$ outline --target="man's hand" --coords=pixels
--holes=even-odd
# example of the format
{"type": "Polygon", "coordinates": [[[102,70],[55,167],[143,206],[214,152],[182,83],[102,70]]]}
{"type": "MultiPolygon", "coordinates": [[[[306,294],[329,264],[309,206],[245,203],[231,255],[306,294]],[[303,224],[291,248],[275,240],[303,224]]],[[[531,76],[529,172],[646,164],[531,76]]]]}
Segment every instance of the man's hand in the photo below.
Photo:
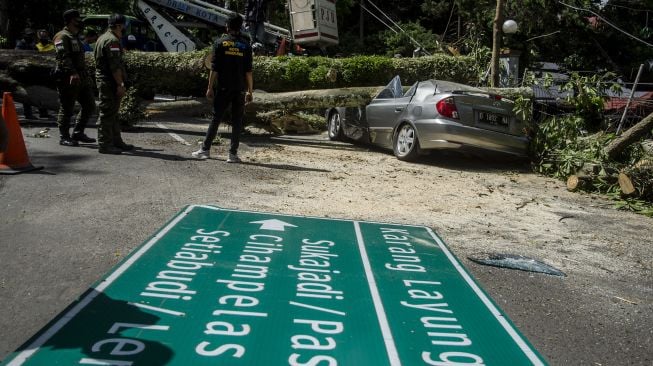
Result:
{"type": "Polygon", "coordinates": [[[208,88],[206,92],[206,98],[210,100],[212,100],[214,96],[214,93],[213,88],[208,88]]]}
{"type": "Polygon", "coordinates": [[[71,75],[69,81],[70,85],[76,85],[80,84],[80,78],[79,74],[74,73],[76,74],[71,75]]]}
{"type": "Polygon", "coordinates": [[[251,92],[247,92],[245,96],[245,104],[251,103],[253,99],[253,94],[251,92]]]}

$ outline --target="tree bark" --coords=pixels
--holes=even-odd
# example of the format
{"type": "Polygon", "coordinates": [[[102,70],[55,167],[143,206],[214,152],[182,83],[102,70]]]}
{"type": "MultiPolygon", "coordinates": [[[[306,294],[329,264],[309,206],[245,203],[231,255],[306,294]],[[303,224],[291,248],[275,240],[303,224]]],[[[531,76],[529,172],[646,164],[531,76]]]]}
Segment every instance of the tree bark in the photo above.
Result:
{"type": "Polygon", "coordinates": [[[505,0],[497,0],[497,3],[494,21],[493,24],[493,41],[491,65],[491,87],[498,87],[500,78],[500,68],[499,61],[502,37],[503,31],[502,33],[503,18],[504,20],[503,13],[504,4],[505,0]]]}
{"type": "Polygon", "coordinates": [[[604,152],[609,160],[614,160],[625,148],[638,141],[649,133],[650,133],[653,128],[653,113],[652,113],[630,128],[614,140],[604,148],[604,152]]]}
{"type": "Polygon", "coordinates": [[[285,110],[290,111],[308,109],[320,109],[334,107],[355,107],[368,104],[380,91],[383,87],[360,87],[356,88],[325,89],[317,90],[312,90],[278,93],[254,93],[254,101],[245,108],[251,112],[256,112],[274,110],[285,110]]]}
{"type": "MultiPolygon", "coordinates": [[[[280,93],[268,93],[255,91],[253,101],[246,106],[245,110],[248,115],[276,110],[288,112],[313,109],[324,109],[334,107],[356,107],[368,104],[383,87],[360,87],[356,88],[328,89],[300,91],[280,93]]],[[[180,113],[189,112],[194,115],[206,113],[211,111],[211,104],[205,99],[173,102],[150,103],[147,110],[152,113],[180,113]]]]}

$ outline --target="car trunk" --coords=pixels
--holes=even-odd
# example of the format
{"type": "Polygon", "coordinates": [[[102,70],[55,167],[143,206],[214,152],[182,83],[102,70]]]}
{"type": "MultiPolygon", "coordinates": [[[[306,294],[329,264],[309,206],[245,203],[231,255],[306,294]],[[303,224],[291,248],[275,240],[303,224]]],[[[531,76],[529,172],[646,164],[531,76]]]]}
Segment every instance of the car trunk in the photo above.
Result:
{"type": "Polygon", "coordinates": [[[514,104],[500,100],[492,95],[463,92],[461,93],[453,93],[455,104],[459,114],[461,123],[472,127],[504,133],[512,135],[523,135],[523,124],[516,118],[512,109],[514,104]]]}

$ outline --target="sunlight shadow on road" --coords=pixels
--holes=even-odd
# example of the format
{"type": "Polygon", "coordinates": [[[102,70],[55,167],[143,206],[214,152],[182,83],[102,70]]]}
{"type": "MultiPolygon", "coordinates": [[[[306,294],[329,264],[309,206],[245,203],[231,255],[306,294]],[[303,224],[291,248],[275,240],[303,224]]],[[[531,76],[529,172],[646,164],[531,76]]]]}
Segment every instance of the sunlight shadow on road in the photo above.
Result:
{"type": "Polygon", "coordinates": [[[294,171],[302,171],[319,172],[323,172],[327,173],[331,172],[330,170],[311,168],[306,167],[296,166],[285,164],[269,164],[249,162],[242,162],[241,165],[248,165],[262,167],[266,168],[283,170],[294,171]]]}

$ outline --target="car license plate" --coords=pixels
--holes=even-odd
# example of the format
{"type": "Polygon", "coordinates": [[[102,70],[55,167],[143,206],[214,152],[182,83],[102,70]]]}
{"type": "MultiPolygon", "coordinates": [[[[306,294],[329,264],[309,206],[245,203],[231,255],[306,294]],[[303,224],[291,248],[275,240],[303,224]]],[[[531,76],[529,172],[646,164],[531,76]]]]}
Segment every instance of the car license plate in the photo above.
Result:
{"type": "Polygon", "coordinates": [[[509,123],[508,118],[499,114],[492,113],[480,111],[478,113],[479,118],[479,122],[495,126],[508,127],[509,123]]]}

